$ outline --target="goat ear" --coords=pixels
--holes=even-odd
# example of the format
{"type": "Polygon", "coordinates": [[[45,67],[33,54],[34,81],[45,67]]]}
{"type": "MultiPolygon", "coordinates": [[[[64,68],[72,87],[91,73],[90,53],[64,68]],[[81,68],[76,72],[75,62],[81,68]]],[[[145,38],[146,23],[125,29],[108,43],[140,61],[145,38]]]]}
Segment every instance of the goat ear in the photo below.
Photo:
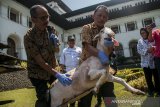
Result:
{"type": "Polygon", "coordinates": [[[98,33],[93,39],[93,41],[97,40],[101,37],[100,36],[98,33]]]}
{"type": "Polygon", "coordinates": [[[119,46],[119,43],[116,39],[112,38],[113,42],[114,42],[114,46],[119,46]]]}

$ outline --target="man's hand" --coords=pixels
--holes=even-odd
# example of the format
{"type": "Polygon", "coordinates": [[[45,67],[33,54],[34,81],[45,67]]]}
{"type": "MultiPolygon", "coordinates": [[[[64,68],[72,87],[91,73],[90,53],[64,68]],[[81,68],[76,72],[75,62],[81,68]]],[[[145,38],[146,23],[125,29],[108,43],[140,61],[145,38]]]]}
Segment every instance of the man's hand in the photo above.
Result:
{"type": "Polygon", "coordinates": [[[51,34],[50,37],[50,41],[55,45],[53,46],[57,47],[61,44],[59,44],[59,40],[57,36],[55,34],[51,34]]]}
{"type": "Polygon", "coordinates": [[[59,80],[62,85],[67,86],[71,84],[72,82],[72,80],[68,77],[71,75],[67,74],[56,73],[56,75],[55,75],[58,80],[59,80]]]}
{"type": "Polygon", "coordinates": [[[152,33],[152,29],[154,29],[149,25],[147,25],[146,28],[149,33],[152,33]]]}
{"type": "Polygon", "coordinates": [[[153,45],[152,47],[148,48],[147,52],[150,53],[154,52],[155,48],[153,45]]]}
{"type": "Polygon", "coordinates": [[[109,59],[107,55],[102,51],[99,51],[98,53],[98,57],[103,65],[109,63],[109,59]]]}

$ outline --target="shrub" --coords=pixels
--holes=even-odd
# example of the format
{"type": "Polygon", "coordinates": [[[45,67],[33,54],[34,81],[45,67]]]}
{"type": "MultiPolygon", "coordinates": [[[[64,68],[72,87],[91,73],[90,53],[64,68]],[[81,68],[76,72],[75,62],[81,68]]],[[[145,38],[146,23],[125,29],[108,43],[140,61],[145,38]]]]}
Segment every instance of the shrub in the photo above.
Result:
{"type": "Polygon", "coordinates": [[[133,80],[132,80],[129,82],[128,83],[135,88],[139,89],[146,92],[147,90],[147,85],[145,79],[145,77],[143,76],[137,79],[133,80]]]}
{"type": "Polygon", "coordinates": [[[136,79],[144,75],[143,72],[137,72],[130,74],[126,75],[126,76],[125,78],[128,83],[130,81],[136,79]]]}
{"type": "Polygon", "coordinates": [[[123,64],[126,60],[127,59],[123,56],[118,56],[116,59],[117,65],[123,64]]]}
{"type": "Polygon", "coordinates": [[[130,70],[134,72],[140,72],[144,70],[141,68],[134,68],[130,70]]]}
{"type": "Polygon", "coordinates": [[[115,74],[119,77],[124,78],[127,77],[125,76],[132,73],[134,72],[130,70],[132,69],[125,69],[121,70],[118,70],[117,74],[115,74]]]}
{"type": "Polygon", "coordinates": [[[26,69],[27,67],[27,61],[25,61],[21,60],[20,63],[20,65],[21,67],[26,69]]]}

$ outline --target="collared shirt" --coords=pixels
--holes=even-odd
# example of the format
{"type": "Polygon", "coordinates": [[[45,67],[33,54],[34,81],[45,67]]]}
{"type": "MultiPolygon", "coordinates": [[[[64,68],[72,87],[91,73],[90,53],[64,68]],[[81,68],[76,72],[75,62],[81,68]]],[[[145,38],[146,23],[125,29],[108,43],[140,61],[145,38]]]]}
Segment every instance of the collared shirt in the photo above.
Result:
{"type": "Polygon", "coordinates": [[[154,44],[147,41],[149,40],[145,40],[141,38],[142,39],[139,39],[137,46],[137,50],[138,52],[141,56],[141,66],[142,68],[147,67],[151,67],[149,68],[154,69],[155,68],[154,61],[154,55],[153,57],[152,53],[148,53],[147,51],[149,47],[153,45],[154,44]]]}
{"type": "MultiPolygon", "coordinates": [[[[97,41],[93,41],[93,38],[99,33],[100,29],[98,29],[98,28],[94,23],[93,21],[93,23],[86,25],[83,26],[81,34],[82,38],[82,45],[84,42],[87,43],[92,44],[90,45],[96,47],[97,43],[97,41]]],[[[81,60],[83,61],[87,59],[87,58],[91,56],[89,52],[86,50],[84,46],[82,48],[81,60]]]]}
{"type": "Polygon", "coordinates": [[[24,44],[27,56],[27,62],[28,76],[32,78],[48,80],[50,79],[51,74],[46,71],[41,67],[37,63],[34,59],[34,57],[35,57],[40,54],[44,61],[53,67],[55,66],[55,58],[54,53],[51,47],[51,45],[49,41],[48,35],[48,31],[47,30],[43,31],[40,30],[34,27],[35,28],[31,28],[24,37],[24,44]]]}
{"type": "Polygon", "coordinates": [[[154,55],[155,57],[159,57],[160,59],[160,29],[155,29],[154,31],[153,29],[152,36],[155,42],[155,50],[154,55]]]}
{"type": "Polygon", "coordinates": [[[75,68],[79,65],[80,57],[80,56],[82,52],[81,48],[76,46],[74,48],[70,48],[68,47],[64,49],[63,50],[63,51],[60,58],[60,64],[62,64],[66,66],[66,70],[67,72],[75,68]]]}

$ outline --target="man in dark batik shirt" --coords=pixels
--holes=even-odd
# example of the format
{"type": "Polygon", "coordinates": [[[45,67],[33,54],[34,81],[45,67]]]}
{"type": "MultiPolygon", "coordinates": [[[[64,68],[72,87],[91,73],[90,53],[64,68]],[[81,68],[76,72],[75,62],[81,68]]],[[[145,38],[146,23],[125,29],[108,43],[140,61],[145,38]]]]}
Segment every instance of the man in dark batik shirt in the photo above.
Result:
{"type": "Polygon", "coordinates": [[[35,6],[31,7],[30,11],[32,22],[35,24],[33,28],[29,29],[27,33],[24,37],[24,44],[27,56],[27,62],[28,76],[35,87],[37,96],[37,100],[35,106],[36,107],[49,107],[50,105],[47,99],[48,99],[47,96],[48,89],[47,84],[49,81],[51,76],[55,76],[64,86],[69,85],[71,84],[72,80],[68,77],[67,76],[69,75],[59,73],[54,69],[55,65],[55,61],[54,50],[52,45],[56,44],[57,40],[54,37],[50,38],[50,36],[48,33],[47,28],[49,21],[49,14],[47,10],[44,6],[40,5],[33,5],[35,6]]]}

